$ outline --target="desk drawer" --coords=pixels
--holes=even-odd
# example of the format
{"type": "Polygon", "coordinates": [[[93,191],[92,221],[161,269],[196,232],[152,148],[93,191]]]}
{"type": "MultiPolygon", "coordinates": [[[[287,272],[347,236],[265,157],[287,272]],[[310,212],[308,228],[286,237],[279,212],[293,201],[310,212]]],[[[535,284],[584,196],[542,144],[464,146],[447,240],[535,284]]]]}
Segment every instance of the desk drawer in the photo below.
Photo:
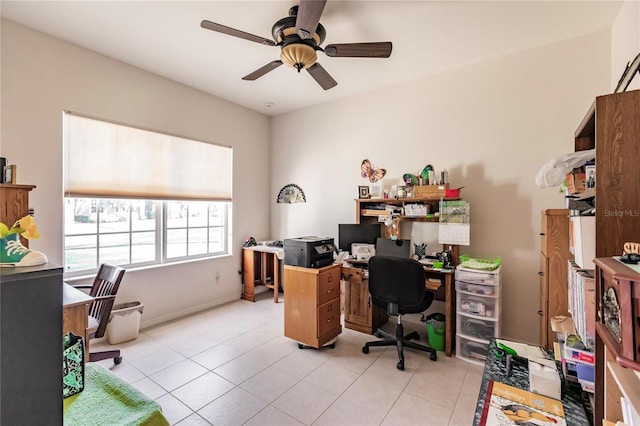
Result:
{"type": "Polygon", "coordinates": [[[338,264],[338,267],[332,269],[321,273],[318,278],[318,305],[321,305],[335,298],[339,298],[340,294],[340,280],[341,270],[338,264]]]}
{"type": "Polygon", "coordinates": [[[318,336],[322,336],[334,329],[340,327],[340,299],[337,298],[318,307],[318,336]]]}

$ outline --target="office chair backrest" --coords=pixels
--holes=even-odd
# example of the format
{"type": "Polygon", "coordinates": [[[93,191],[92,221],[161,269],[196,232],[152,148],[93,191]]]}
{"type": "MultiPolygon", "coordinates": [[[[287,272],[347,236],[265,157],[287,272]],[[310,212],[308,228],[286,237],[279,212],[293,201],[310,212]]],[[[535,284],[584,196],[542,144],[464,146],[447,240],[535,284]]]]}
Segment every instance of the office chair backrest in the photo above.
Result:
{"type": "Polygon", "coordinates": [[[407,239],[399,239],[393,240],[385,238],[377,238],[376,243],[376,255],[385,256],[389,256],[406,258],[410,258],[411,242],[407,239]]]}
{"type": "Polygon", "coordinates": [[[376,255],[369,259],[368,267],[369,269],[369,290],[373,301],[380,306],[381,302],[385,304],[392,303],[402,306],[414,306],[423,302],[425,296],[426,288],[425,284],[426,276],[423,265],[416,261],[409,258],[394,257],[388,256],[382,256],[376,255]]]}
{"type": "Polygon", "coordinates": [[[98,326],[93,336],[99,338],[104,336],[111,312],[119,286],[126,269],[114,265],[106,264],[102,264],[98,271],[89,294],[96,299],[91,304],[89,310],[89,315],[97,320],[98,326]]]}

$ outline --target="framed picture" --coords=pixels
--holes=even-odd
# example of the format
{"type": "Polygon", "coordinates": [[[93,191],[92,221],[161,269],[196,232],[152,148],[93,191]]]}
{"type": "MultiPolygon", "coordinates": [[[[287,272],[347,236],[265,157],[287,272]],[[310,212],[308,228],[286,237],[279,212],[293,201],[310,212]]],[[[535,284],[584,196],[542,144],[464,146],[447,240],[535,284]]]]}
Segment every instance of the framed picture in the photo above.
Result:
{"type": "Polygon", "coordinates": [[[359,198],[363,199],[366,198],[370,198],[369,187],[370,186],[359,186],[359,198]]]}
{"type": "Polygon", "coordinates": [[[382,196],[382,190],[381,185],[373,185],[372,187],[371,185],[370,194],[371,198],[381,198],[382,196]]]}
{"type": "Polygon", "coordinates": [[[15,184],[16,182],[16,165],[8,165],[4,167],[3,172],[3,178],[4,183],[11,184],[15,184]]]}

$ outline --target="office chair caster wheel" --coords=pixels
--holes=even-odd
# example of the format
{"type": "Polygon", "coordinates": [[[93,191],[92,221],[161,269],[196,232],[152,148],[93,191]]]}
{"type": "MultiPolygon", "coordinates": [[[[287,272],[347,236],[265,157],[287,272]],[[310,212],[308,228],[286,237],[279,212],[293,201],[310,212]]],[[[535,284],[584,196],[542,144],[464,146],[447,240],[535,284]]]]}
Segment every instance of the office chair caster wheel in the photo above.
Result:
{"type": "Polygon", "coordinates": [[[331,343],[333,344],[328,345],[331,349],[335,349],[335,343],[331,343]]]}
{"type": "Polygon", "coordinates": [[[430,358],[432,361],[436,361],[437,359],[437,355],[436,353],[432,353],[431,355],[430,353],[430,358]]]}
{"type": "Polygon", "coordinates": [[[304,349],[304,345],[303,345],[300,343],[298,343],[298,348],[300,349],[304,349]]]}
{"type": "Polygon", "coordinates": [[[397,369],[403,371],[404,369],[404,362],[400,361],[399,361],[397,365],[397,369]]]}
{"type": "Polygon", "coordinates": [[[363,346],[362,351],[364,354],[368,354],[369,352],[369,348],[367,346],[363,346]]]}
{"type": "Polygon", "coordinates": [[[119,357],[114,358],[114,364],[117,365],[121,364],[122,360],[123,360],[122,356],[117,356],[119,357]]]}

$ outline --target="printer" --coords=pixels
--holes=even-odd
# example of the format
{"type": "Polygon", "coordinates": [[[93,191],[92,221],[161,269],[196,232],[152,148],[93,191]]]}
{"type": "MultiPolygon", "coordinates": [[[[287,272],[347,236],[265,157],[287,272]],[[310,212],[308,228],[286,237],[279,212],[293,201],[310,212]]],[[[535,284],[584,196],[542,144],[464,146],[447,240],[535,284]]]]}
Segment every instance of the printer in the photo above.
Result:
{"type": "Polygon", "coordinates": [[[305,237],[286,239],[284,241],[284,250],[285,254],[284,261],[285,265],[297,266],[308,268],[318,268],[330,265],[333,261],[333,252],[336,251],[333,238],[323,238],[315,236],[307,236],[305,237]]]}

